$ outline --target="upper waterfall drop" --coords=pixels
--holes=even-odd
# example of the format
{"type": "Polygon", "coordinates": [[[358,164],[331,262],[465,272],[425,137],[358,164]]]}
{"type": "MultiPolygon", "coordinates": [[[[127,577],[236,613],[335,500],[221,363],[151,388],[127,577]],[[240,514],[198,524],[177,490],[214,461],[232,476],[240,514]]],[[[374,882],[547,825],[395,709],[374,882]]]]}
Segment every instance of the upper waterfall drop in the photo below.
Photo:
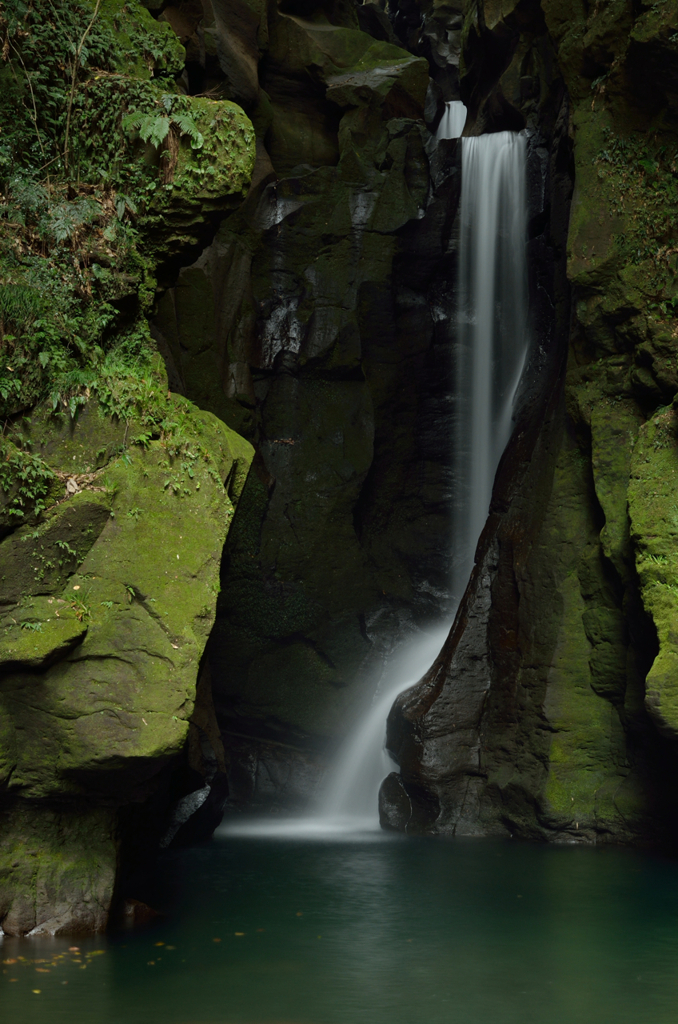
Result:
{"type": "Polygon", "coordinates": [[[461,137],[466,122],[467,114],[467,108],[461,101],[456,100],[445,102],[445,109],[437,129],[436,136],[437,140],[446,139],[452,139],[461,137]]]}

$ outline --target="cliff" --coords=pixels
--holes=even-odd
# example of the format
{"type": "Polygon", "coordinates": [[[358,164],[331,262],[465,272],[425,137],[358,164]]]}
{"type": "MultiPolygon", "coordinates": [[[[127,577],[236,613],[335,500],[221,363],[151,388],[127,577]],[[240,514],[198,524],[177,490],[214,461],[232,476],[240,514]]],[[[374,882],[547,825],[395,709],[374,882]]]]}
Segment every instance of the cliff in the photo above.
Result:
{"type": "Polygon", "coordinates": [[[402,768],[383,788],[383,816],[396,827],[468,834],[509,834],[569,841],[672,841],[675,735],[672,661],[674,529],[671,500],[675,455],[675,258],[673,246],[676,188],[674,99],[676,12],[672,5],[599,4],[593,8],[545,3],[499,6],[481,3],[465,9],[459,84],[476,130],[521,126],[546,136],[555,96],[562,97],[550,150],[550,181],[569,174],[575,184],[568,225],[562,187],[553,192],[546,208],[556,252],[562,257],[555,314],[558,351],[536,402],[523,411],[497,477],[490,516],[477,552],[476,567],[454,628],[438,662],[420,685],[400,698],[389,719],[389,744],[402,768]]]}

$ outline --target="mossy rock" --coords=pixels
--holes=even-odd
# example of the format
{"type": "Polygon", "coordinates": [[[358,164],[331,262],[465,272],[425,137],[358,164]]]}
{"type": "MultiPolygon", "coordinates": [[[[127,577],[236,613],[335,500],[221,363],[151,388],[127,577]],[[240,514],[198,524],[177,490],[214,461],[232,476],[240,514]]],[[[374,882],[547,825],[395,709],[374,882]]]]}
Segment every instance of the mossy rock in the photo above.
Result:
{"type": "MultiPolygon", "coordinates": [[[[155,71],[168,76],[182,73],[186,56],[185,49],[169,25],[155,19],[139,0],[103,0],[99,9],[99,17],[110,25],[114,32],[116,44],[112,57],[115,64],[123,73],[146,80],[151,80],[155,71]]],[[[95,8],[95,0],[85,0],[88,7],[95,8]]]]}
{"type": "Polygon", "coordinates": [[[0,924],[6,934],[20,936],[30,932],[43,936],[88,934],[105,931],[114,889],[118,851],[116,817],[114,809],[71,805],[43,804],[20,800],[0,811],[0,924]]]}
{"type": "MultiPolygon", "coordinates": [[[[178,191],[178,196],[172,196],[171,206],[177,202],[188,205],[221,200],[227,195],[242,199],[249,186],[255,159],[255,133],[251,122],[242,109],[233,102],[202,97],[190,97],[190,113],[204,140],[200,148],[196,148],[187,137],[180,144],[177,164],[172,184],[172,193],[178,191]]],[[[162,199],[158,198],[155,203],[162,205],[162,199]]]]}
{"type": "Polygon", "coordinates": [[[660,410],[641,428],[633,456],[631,481],[629,487],[629,513],[643,604],[656,627],[659,650],[646,679],[646,707],[662,733],[678,739],[678,506],[676,502],[676,488],[678,481],[678,411],[674,408],[660,410]]]}
{"type": "MultiPolygon", "coordinates": [[[[154,777],[160,765],[183,749],[192,710],[199,662],[214,618],[221,552],[252,454],[250,445],[215,418],[177,397],[185,441],[174,455],[166,442],[154,441],[127,449],[107,466],[103,494],[82,492],[62,501],[37,529],[26,527],[0,544],[0,558],[7,552],[6,600],[17,600],[15,580],[23,581],[29,593],[54,595],[81,619],[68,636],[43,613],[52,606],[40,599],[42,625],[32,618],[30,602],[6,609],[5,618],[37,623],[22,630],[21,643],[10,629],[0,644],[7,671],[0,686],[4,715],[25,733],[12,779],[25,795],[44,796],[92,788],[129,797],[130,787],[154,777]],[[51,563],[61,542],[64,562],[35,579],[39,544],[51,563]],[[66,659],[35,676],[35,668],[77,643],[66,659]]],[[[90,418],[82,419],[92,439],[90,418]]]]}
{"type": "Polygon", "coordinates": [[[27,601],[0,620],[0,669],[23,667],[30,669],[43,668],[62,657],[83,640],[87,632],[88,627],[77,607],[62,598],[36,597],[27,601]]]}

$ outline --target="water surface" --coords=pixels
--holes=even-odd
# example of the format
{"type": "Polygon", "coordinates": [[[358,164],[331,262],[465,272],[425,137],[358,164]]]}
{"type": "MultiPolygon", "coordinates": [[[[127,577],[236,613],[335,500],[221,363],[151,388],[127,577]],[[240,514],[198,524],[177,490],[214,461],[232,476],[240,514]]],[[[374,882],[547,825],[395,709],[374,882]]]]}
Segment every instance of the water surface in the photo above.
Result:
{"type": "Polygon", "coordinates": [[[329,833],[312,838],[291,834],[290,838],[221,836],[202,848],[166,853],[158,872],[156,901],[167,916],[150,931],[84,942],[4,940],[0,996],[1,1019],[29,1024],[329,1024],[634,1024],[674,1024],[678,1019],[678,864],[624,850],[534,846],[505,842],[406,838],[370,833],[349,840],[329,833]]]}

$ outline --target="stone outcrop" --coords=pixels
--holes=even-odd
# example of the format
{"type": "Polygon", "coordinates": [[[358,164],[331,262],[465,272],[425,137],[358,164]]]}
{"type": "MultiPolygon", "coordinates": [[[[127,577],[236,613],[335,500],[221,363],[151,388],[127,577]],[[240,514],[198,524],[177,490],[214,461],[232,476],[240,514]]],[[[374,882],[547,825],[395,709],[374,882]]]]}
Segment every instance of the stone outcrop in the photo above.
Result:
{"type": "MultiPolygon", "coordinates": [[[[194,719],[199,666],[214,618],[222,549],[251,460],[251,446],[217,419],[177,396],[172,403],[183,422],[181,440],[150,440],[143,447],[133,443],[136,425],[107,419],[91,402],[74,421],[55,421],[46,409],[34,412],[29,430],[35,447],[61,482],[62,494],[39,515],[10,532],[0,544],[1,729],[0,768],[3,802],[0,853],[0,923],[7,934],[101,930],[107,922],[119,859],[126,856],[121,809],[145,805],[160,789],[171,790],[194,719]]],[[[163,828],[162,806],[156,828],[163,828]]]]}

